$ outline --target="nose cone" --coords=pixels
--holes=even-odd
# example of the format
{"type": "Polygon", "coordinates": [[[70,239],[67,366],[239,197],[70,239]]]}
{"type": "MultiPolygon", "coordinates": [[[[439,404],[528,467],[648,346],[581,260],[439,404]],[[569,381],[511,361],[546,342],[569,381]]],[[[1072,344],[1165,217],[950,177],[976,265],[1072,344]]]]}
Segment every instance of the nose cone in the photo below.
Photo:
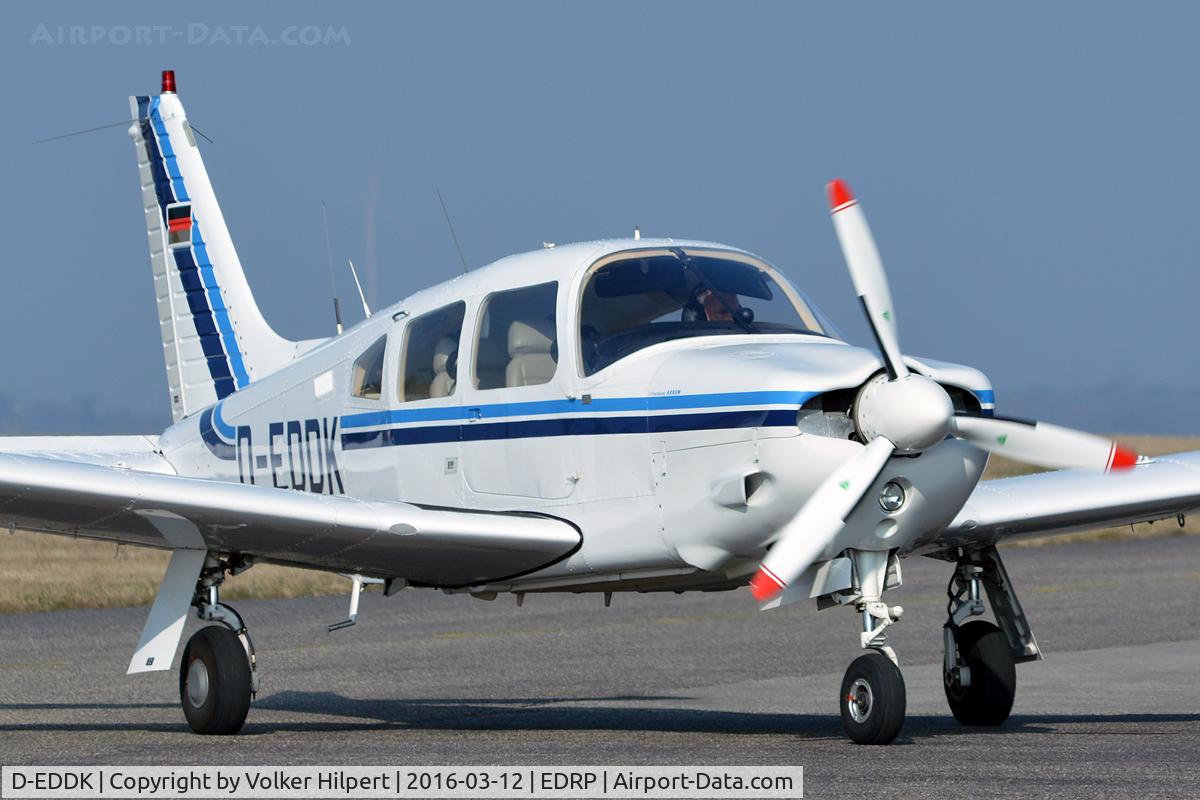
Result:
{"type": "Polygon", "coordinates": [[[868,382],[861,391],[856,402],[855,420],[861,435],[868,441],[878,435],[890,439],[900,453],[913,453],[922,451],[944,439],[949,433],[954,410],[952,401],[940,385],[921,375],[911,373],[905,377],[891,382],[882,374],[868,382]]]}

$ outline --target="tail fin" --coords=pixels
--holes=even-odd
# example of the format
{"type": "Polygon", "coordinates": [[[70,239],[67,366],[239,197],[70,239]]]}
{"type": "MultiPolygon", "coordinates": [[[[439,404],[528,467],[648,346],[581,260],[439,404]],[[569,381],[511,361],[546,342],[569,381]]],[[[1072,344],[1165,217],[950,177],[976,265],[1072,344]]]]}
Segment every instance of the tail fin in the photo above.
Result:
{"type": "Polygon", "coordinates": [[[135,143],[173,416],[177,420],[203,408],[291,362],[296,352],[296,344],[278,335],[262,317],[249,287],[180,100],[174,90],[174,73],[164,71],[162,95],[129,98],[134,122],[129,131],[135,143]]]}

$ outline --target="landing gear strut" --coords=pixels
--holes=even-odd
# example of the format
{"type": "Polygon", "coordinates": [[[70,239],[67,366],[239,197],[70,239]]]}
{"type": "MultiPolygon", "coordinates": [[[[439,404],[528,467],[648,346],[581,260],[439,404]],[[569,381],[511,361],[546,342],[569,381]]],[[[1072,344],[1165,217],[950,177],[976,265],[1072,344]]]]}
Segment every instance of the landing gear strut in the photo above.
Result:
{"type": "Polygon", "coordinates": [[[1016,680],[1015,663],[1042,658],[998,553],[993,546],[971,553],[961,552],[948,586],[948,619],[944,629],[945,654],[943,668],[945,692],[952,714],[962,724],[972,726],[998,726],[1008,718],[1015,698],[1016,680]],[[999,625],[983,620],[965,620],[984,613],[985,606],[982,595],[985,589],[999,625]]]}
{"type": "Polygon", "coordinates": [[[903,612],[901,606],[889,607],[881,601],[884,588],[899,583],[898,564],[893,556],[885,552],[858,551],[850,553],[857,579],[857,593],[837,599],[839,603],[853,603],[861,615],[863,627],[860,643],[867,651],[852,662],[843,678],[839,699],[839,705],[845,731],[851,740],[859,744],[888,744],[896,738],[904,722],[906,710],[906,691],[904,681],[893,650],[885,644],[885,629],[900,619],[903,612]]]}
{"type": "Polygon", "coordinates": [[[180,665],[179,681],[181,705],[189,725],[196,733],[220,735],[236,734],[243,726],[252,697],[257,691],[256,658],[252,642],[239,614],[219,600],[219,585],[223,581],[225,566],[212,558],[201,574],[193,604],[200,619],[213,621],[220,624],[206,626],[193,635],[186,645],[180,665]]]}

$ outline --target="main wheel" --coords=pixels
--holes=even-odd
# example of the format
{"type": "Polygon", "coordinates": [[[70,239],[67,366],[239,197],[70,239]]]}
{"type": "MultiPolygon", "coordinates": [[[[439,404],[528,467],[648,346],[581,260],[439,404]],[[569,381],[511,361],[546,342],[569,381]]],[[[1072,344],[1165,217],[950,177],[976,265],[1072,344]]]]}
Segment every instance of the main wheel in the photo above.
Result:
{"type": "Polygon", "coordinates": [[[953,715],[961,724],[973,726],[998,726],[1008,718],[1014,701],[1016,685],[1015,660],[1006,636],[995,624],[982,620],[973,620],[959,627],[954,633],[961,661],[970,669],[970,686],[963,687],[948,674],[944,680],[946,696],[953,715]]]}
{"type": "Polygon", "coordinates": [[[849,738],[859,744],[887,744],[894,740],[903,725],[906,708],[906,690],[901,672],[888,656],[878,650],[872,650],[854,660],[847,670],[842,683],[839,703],[844,727],[849,738]]]}
{"type": "Polygon", "coordinates": [[[180,667],[179,681],[181,702],[186,719],[195,733],[221,735],[235,734],[242,728],[249,709],[251,694],[251,672],[247,654],[239,638],[229,629],[223,626],[207,626],[193,635],[185,648],[180,667]]]}

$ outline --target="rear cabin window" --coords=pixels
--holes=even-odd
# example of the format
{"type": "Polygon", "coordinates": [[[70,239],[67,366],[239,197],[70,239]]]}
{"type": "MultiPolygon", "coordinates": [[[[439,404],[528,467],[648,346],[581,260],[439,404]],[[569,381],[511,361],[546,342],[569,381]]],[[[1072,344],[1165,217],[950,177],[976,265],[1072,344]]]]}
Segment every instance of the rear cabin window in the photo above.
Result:
{"type": "Polygon", "coordinates": [[[377,340],[355,360],[352,370],[352,396],[370,399],[380,399],[381,395],[383,370],[387,339],[386,335],[377,340]]]}
{"type": "Polygon", "coordinates": [[[763,262],[735,253],[675,248],[667,250],[651,250],[623,256],[597,267],[585,284],[580,307],[580,357],[583,374],[588,376],[650,345],[675,339],[698,336],[795,333],[830,335],[818,311],[763,262]]]}
{"type": "Polygon", "coordinates": [[[458,348],[465,311],[465,303],[460,301],[415,318],[407,324],[400,368],[399,397],[401,402],[441,398],[453,395],[457,381],[458,348]]]}
{"type": "Polygon", "coordinates": [[[558,283],[552,282],[493,294],[485,300],[476,343],[475,368],[475,387],[482,390],[538,385],[548,383],[556,372],[558,355],[555,313],[558,283]]]}

